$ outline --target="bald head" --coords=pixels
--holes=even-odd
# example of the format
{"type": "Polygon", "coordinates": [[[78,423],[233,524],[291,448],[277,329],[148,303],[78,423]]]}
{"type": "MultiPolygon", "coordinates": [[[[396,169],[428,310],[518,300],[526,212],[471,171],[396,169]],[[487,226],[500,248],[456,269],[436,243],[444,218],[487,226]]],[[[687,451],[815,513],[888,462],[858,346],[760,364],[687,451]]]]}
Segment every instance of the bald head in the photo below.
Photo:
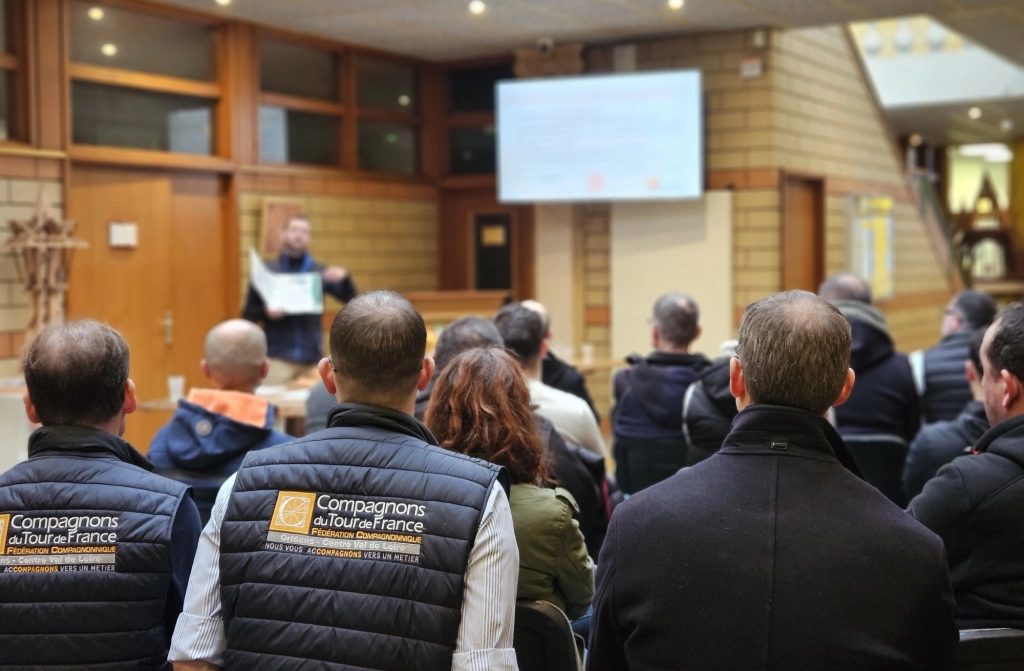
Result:
{"type": "Polygon", "coordinates": [[[871,305],[872,297],[870,285],[863,279],[851,273],[839,273],[830,277],[820,286],[818,294],[820,298],[833,304],[839,301],[854,301],[871,305]]]}
{"type": "Polygon", "coordinates": [[[267,343],[265,333],[252,322],[240,319],[233,319],[219,324],[210,330],[205,340],[203,370],[218,389],[252,393],[261,383],[267,372],[267,343]]]}
{"type": "Polygon", "coordinates": [[[550,338],[550,326],[551,322],[550,318],[550,314],[546,306],[535,300],[529,299],[521,302],[522,306],[536,313],[541,317],[544,327],[545,332],[550,338]]]}

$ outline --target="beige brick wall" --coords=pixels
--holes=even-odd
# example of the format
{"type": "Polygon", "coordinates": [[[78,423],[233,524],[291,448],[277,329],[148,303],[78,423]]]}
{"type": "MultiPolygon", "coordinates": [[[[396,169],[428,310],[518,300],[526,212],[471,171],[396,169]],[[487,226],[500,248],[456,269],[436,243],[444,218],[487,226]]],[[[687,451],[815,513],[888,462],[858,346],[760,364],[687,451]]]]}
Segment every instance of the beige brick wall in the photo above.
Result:
{"type": "MultiPolygon", "coordinates": [[[[0,253],[0,377],[17,376],[19,372],[21,351],[24,341],[23,334],[30,317],[27,295],[18,274],[16,263],[11,252],[0,253]]],[[[34,214],[40,189],[44,189],[52,210],[57,218],[63,215],[63,190],[60,182],[48,180],[3,178],[0,182],[0,223],[3,227],[3,239],[7,238],[7,222],[12,219],[26,220],[34,214]]]]}
{"type": "MultiPolygon", "coordinates": [[[[318,262],[329,265],[341,265],[350,271],[360,291],[387,289],[403,292],[437,290],[437,206],[435,200],[402,200],[398,199],[327,196],[300,196],[259,192],[245,192],[240,199],[241,237],[241,283],[243,300],[248,280],[248,248],[257,245],[264,199],[267,195],[299,200],[312,225],[312,239],[311,252],[318,262]]],[[[328,297],[327,310],[335,310],[340,306],[332,297],[328,297]]]]}
{"type": "MultiPolygon", "coordinates": [[[[606,205],[586,205],[577,207],[576,218],[582,263],[583,321],[581,342],[593,345],[596,360],[607,359],[611,354],[610,323],[601,318],[611,310],[610,280],[610,208],[606,205]]],[[[603,416],[607,416],[611,403],[611,372],[604,371],[588,376],[587,383],[597,409],[603,416]]]]}

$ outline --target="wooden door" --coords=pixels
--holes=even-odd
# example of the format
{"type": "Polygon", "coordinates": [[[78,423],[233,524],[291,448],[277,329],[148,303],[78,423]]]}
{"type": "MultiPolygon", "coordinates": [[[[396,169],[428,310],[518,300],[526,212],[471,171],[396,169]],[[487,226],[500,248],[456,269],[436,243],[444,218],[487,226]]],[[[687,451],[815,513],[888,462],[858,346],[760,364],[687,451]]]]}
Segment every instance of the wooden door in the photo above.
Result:
{"type": "Polygon", "coordinates": [[[786,291],[798,289],[816,293],[824,277],[825,265],[824,184],[822,179],[811,179],[787,176],[783,182],[782,288],[786,291]]]}
{"type": "MultiPolygon", "coordinates": [[[[162,399],[168,396],[167,379],[169,375],[185,375],[185,389],[205,384],[199,368],[205,334],[210,327],[229,316],[225,299],[227,283],[224,259],[227,252],[220,177],[205,175],[174,175],[169,173],[75,167],[69,181],[68,216],[78,222],[78,234],[89,242],[89,248],[77,252],[69,277],[68,313],[70,319],[92,318],[108,323],[124,335],[131,349],[131,374],[140,401],[162,399]],[[138,226],[138,246],[134,249],[114,249],[107,243],[110,222],[132,222],[138,226]]],[[[139,412],[129,418],[125,438],[144,453],[157,429],[169,420],[170,412],[139,412]]]]}
{"type": "Polygon", "coordinates": [[[497,251],[488,244],[497,240],[493,237],[482,239],[481,235],[491,235],[498,226],[503,227],[507,235],[504,245],[494,245],[502,248],[500,259],[510,264],[511,294],[517,301],[532,298],[534,294],[534,228],[532,207],[498,204],[494,188],[447,190],[442,195],[440,247],[440,289],[445,290],[471,290],[481,288],[492,288],[489,283],[494,273],[482,272],[478,264],[488,260],[477,257],[479,252],[489,253],[497,251]]]}

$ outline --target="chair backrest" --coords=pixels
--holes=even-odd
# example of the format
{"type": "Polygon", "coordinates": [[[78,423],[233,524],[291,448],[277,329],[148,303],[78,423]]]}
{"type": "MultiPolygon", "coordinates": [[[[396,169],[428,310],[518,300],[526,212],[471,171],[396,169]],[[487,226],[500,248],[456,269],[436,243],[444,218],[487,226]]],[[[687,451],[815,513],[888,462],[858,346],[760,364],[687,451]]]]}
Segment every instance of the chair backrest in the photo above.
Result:
{"type": "Polygon", "coordinates": [[[960,641],[956,655],[956,670],[961,671],[1002,671],[1019,670],[1024,668],[1024,630],[1010,629],[974,629],[960,631],[960,641]]]}
{"type": "Polygon", "coordinates": [[[554,605],[543,601],[518,601],[516,606],[514,636],[514,647],[520,669],[532,671],[574,671],[578,668],[577,655],[574,635],[569,621],[564,613],[554,605]]]}
{"type": "Polygon", "coordinates": [[[898,437],[878,436],[844,436],[844,441],[866,481],[875,487],[895,504],[905,509],[907,502],[902,485],[902,474],[908,451],[907,443],[898,437]]]}
{"type": "Polygon", "coordinates": [[[615,436],[614,453],[616,464],[616,479],[620,488],[627,494],[633,494],[670,477],[687,465],[688,448],[685,439],[662,440],[631,438],[615,436]]]}

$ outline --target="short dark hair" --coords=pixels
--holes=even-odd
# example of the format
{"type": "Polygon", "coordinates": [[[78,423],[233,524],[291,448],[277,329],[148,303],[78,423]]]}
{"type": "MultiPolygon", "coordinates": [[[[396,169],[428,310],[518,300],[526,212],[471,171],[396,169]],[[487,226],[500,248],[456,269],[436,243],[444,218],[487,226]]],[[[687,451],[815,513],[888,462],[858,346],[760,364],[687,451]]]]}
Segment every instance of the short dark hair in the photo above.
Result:
{"type": "Polygon", "coordinates": [[[129,346],[119,332],[104,324],[91,320],[81,320],[48,327],[36,336],[29,346],[22,363],[29,396],[42,425],[98,425],[109,421],[122,410],[125,399],[125,385],[129,376],[129,346]]]}
{"type": "Polygon", "coordinates": [[[502,336],[492,321],[480,316],[466,316],[452,322],[444,328],[436,344],[434,357],[438,374],[442,371],[454,358],[471,349],[495,346],[503,348],[504,342],[502,336]]]}
{"type": "Polygon", "coordinates": [[[837,399],[845,384],[851,356],[851,329],[849,323],[834,306],[808,292],[790,291],[765,298],[749,306],[744,314],[740,328],[737,355],[741,362],[748,394],[754,403],[799,408],[822,415],[837,399]]]}
{"type": "Polygon", "coordinates": [[[653,320],[662,338],[670,345],[683,347],[687,346],[695,339],[699,321],[699,307],[692,297],[681,293],[669,293],[662,296],[656,301],[653,311],[653,320]]]}
{"type": "Polygon", "coordinates": [[[991,324],[997,313],[997,306],[989,294],[982,291],[968,289],[958,293],[953,302],[954,309],[960,313],[968,330],[986,329],[991,324]]]}
{"type": "Polygon", "coordinates": [[[338,382],[348,401],[389,406],[401,401],[415,391],[426,350],[426,328],[423,320],[409,301],[394,292],[376,291],[361,295],[347,303],[337,314],[330,329],[330,348],[332,364],[337,372],[338,382]]]}
{"type": "Polygon", "coordinates": [[[986,355],[996,374],[1005,369],[1020,380],[1024,380],[1024,303],[1014,302],[1005,308],[998,316],[995,323],[991,328],[996,329],[990,342],[986,355]]]}
{"type": "Polygon", "coordinates": [[[871,287],[866,281],[854,274],[845,272],[832,275],[820,285],[818,294],[822,299],[831,303],[838,301],[854,301],[868,304],[872,303],[871,287]]]}
{"type": "Polygon", "coordinates": [[[986,328],[975,330],[969,343],[969,360],[974,367],[979,380],[984,376],[984,370],[981,358],[981,349],[986,332],[986,328]]]}
{"type": "Polygon", "coordinates": [[[519,359],[520,363],[526,365],[531,363],[539,354],[547,334],[542,317],[536,312],[524,306],[520,303],[511,303],[501,308],[495,316],[493,321],[504,341],[505,347],[519,359]]]}

